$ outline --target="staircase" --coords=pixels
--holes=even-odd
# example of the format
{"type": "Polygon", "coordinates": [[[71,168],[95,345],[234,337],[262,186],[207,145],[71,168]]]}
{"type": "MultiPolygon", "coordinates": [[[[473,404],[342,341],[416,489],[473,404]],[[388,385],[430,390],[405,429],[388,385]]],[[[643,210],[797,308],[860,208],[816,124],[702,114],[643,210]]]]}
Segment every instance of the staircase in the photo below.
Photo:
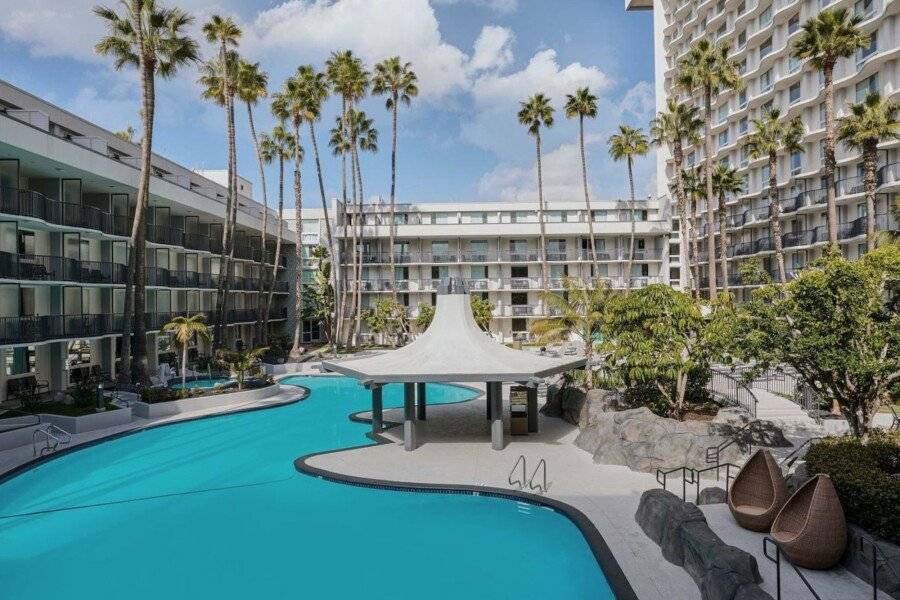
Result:
{"type": "Polygon", "coordinates": [[[780,425],[803,425],[816,428],[816,423],[800,405],[782,396],[758,387],[754,387],[753,392],[758,401],[756,419],[770,421],[780,425]]]}

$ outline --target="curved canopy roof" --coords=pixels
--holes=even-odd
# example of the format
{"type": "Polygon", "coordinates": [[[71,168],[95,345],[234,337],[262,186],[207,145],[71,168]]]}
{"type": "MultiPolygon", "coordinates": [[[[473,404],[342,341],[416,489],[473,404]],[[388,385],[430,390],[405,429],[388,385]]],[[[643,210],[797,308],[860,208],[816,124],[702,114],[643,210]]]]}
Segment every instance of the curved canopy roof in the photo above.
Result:
{"type": "Polygon", "coordinates": [[[540,356],[530,352],[512,349],[496,342],[478,327],[471,311],[469,294],[438,294],[435,316],[429,328],[412,343],[399,349],[370,357],[322,362],[323,369],[356,378],[366,384],[402,382],[487,382],[491,381],[526,382],[584,366],[585,358],[540,356]]]}

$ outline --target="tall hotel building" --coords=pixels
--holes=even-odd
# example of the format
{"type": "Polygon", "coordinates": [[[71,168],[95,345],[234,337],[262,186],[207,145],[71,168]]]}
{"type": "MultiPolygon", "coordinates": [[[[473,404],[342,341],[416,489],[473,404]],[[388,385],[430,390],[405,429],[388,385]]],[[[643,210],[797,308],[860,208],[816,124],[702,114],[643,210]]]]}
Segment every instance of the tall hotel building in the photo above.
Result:
{"type": "MultiPolygon", "coordinates": [[[[53,390],[63,390],[89,372],[116,373],[123,319],[125,271],[139,172],[140,147],[4,82],[0,81],[0,401],[4,398],[12,380],[35,375],[53,390]]],[[[220,269],[220,255],[227,189],[215,181],[224,179],[221,173],[199,174],[154,154],[147,231],[147,319],[149,360],[153,368],[160,354],[170,350],[166,337],[157,333],[173,316],[206,312],[211,319],[220,269]]],[[[226,329],[227,344],[252,343],[260,286],[262,207],[253,200],[249,182],[241,181],[235,248],[236,261],[226,329]]],[[[293,247],[293,234],[287,236],[273,307],[273,331],[283,330],[288,314],[293,247]]],[[[274,256],[275,215],[270,209],[266,258],[269,269],[274,256]]]]}
{"type": "MultiPolygon", "coordinates": [[[[838,62],[834,75],[836,118],[847,113],[849,104],[863,100],[870,91],[895,99],[900,98],[900,2],[888,0],[626,0],[627,10],[652,10],[654,24],[655,84],[657,109],[662,111],[669,96],[702,106],[699,97],[692,98],[674,88],[678,60],[686,54],[692,42],[701,38],[729,43],[732,57],[738,64],[746,85],[742,92],[724,91],[713,101],[714,161],[735,167],[744,180],[744,193],[727,199],[727,228],[730,284],[739,298],[747,296],[750,286],[742,282],[736,266],[745,259],[759,259],[770,273],[775,273],[774,246],[769,222],[768,159],[751,160],[742,145],[753,128],[752,121],[770,107],[780,108],[785,119],[800,114],[805,125],[804,152],[779,156],[777,176],[782,213],[781,224],[789,276],[820,255],[827,241],[824,167],[825,111],[821,73],[810,64],[791,57],[790,50],[804,23],[825,8],[844,8],[862,17],[861,29],[872,37],[870,46],[838,62]]],[[[836,186],[840,243],[843,254],[853,259],[865,251],[866,205],[863,194],[862,162],[860,154],[837,144],[836,186]]],[[[889,141],[879,145],[878,194],[876,204],[876,227],[881,230],[898,228],[889,208],[900,191],[900,142],[889,141]]],[[[665,148],[657,152],[658,196],[666,195],[674,175],[671,157],[665,148]]],[[[704,216],[699,225],[701,282],[708,287],[708,258],[705,240],[710,231],[702,202],[697,213],[704,216]]],[[[685,150],[686,164],[699,164],[704,160],[702,144],[685,150]]],[[[686,269],[681,269],[682,284],[686,284],[686,269]]]]}

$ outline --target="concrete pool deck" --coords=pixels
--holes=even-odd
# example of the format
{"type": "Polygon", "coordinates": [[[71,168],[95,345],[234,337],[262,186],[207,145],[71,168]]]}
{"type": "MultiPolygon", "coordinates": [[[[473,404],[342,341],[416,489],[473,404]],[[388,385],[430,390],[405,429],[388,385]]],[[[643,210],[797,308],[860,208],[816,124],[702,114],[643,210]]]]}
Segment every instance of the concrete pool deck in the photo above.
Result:
{"type": "MultiPolygon", "coordinates": [[[[527,436],[507,436],[505,449],[492,451],[490,443],[490,422],[486,420],[483,394],[480,399],[456,404],[428,406],[428,420],[417,424],[418,448],[413,452],[404,451],[402,426],[388,428],[382,433],[388,443],[316,455],[306,458],[305,463],[313,468],[343,476],[381,480],[387,482],[479,486],[517,490],[507,480],[520,455],[526,457],[529,477],[541,458],[547,462],[548,496],[578,509],[591,521],[603,537],[638,597],[643,600],[687,600],[701,598],[697,585],[684,570],[663,559],[659,548],[641,530],[634,518],[642,492],[660,487],[652,474],[634,472],[625,467],[594,464],[591,455],[572,445],[579,429],[563,420],[540,416],[540,433],[527,436]]],[[[775,566],[762,556],[762,535],[745,531],[735,526],[725,504],[703,507],[711,527],[725,541],[755,555],[764,581],[760,586],[775,597],[775,566]]],[[[871,597],[870,587],[842,568],[827,573],[805,572],[823,600],[851,600],[871,597]]],[[[782,592],[784,598],[806,598],[809,593],[789,566],[782,569],[782,592]]],[[[403,419],[403,409],[385,409],[385,422],[401,423],[403,419]]],[[[505,430],[509,433],[508,415],[504,415],[505,430]]],[[[367,419],[369,413],[358,413],[358,418],[367,419]]]]}
{"type": "MultiPolygon", "coordinates": [[[[279,390],[276,394],[257,399],[249,399],[245,397],[221,404],[159,417],[145,418],[133,416],[131,422],[121,425],[72,435],[70,444],[44,457],[49,458],[65,452],[69,449],[87,445],[122,434],[161,425],[205,417],[250,411],[284,405],[297,401],[302,396],[296,387],[279,385],[279,390]]],[[[12,472],[40,459],[33,456],[32,443],[6,450],[0,451],[0,481],[12,472]]],[[[222,394],[221,398],[226,401],[228,395],[222,394]]]]}

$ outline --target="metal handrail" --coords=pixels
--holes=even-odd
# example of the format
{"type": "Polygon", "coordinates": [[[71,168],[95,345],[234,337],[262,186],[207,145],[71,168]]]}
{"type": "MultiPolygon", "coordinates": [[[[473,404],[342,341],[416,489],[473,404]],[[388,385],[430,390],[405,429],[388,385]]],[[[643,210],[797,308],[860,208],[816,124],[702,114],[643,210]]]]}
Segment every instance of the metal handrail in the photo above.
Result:
{"type": "Polygon", "coordinates": [[[509,474],[508,479],[509,486],[517,486],[520,490],[524,488],[527,483],[526,460],[525,455],[520,455],[509,474]],[[521,462],[521,479],[513,480],[513,477],[517,470],[521,462]]]}
{"type": "MultiPolygon", "coordinates": [[[[706,448],[706,463],[712,465],[719,465],[722,452],[733,444],[738,443],[738,437],[752,425],[759,423],[759,420],[755,419],[748,422],[726,440],[717,445],[706,448]]],[[[752,453],[752,442],[748,442],[749,451],[752,453]]]]}
{"type": "Polygon", "coordinates": [[[547,463],[542,457],[528,481],[528,488],[532,490],[538,489],[541,493],[546,493],[548,490],[547,475],[547,463]],[[534,480],[540,470],[542,474],[542,483],[534,484],[534,480]]]}
{"type": "Polygon", "coordinates": [[[889,559],[879,547],[870,539],[863,536],[856,537],[858,547],[860,552],[864,552],[866,542],[872,547],[872,579],[871,583],[873,592],[873,600],[878,600],[878,573],[881,568],[885,567],[890,570],[894,580],[900,580],[900,575],[894,568],[889,559]],[[880,557],[881,563],[878,562],[880,557]]]}
{"type": "Polygon", "coordinates": [[[819,436],[815,436],[806,440],[782,459],[778,464],[783,468],[789,468],[800,458],[799,453],[801,450],[815,442],[819,441],[824,438],[819,436]]]}
{"type": "MultiPolygon", "coordinates": [[[[782,600],[781,587],[781,559],[782,551],[778,542],[766,535],[763,541],[763,552],[765,557],[776,565],[776,596],[775,600],[782,600]],[[768,550],[768,543],[774,544],[776,550],[775,557],[770,556],[768,550]]],[[[800,578],[812,595],[817,600],[822,600],[821,598],[801,571],[786,557],[787,562],[794,570],[800,578]]]]}
{"type": "Polygon", "coordinates": [[[42,428],[35,429],[33,433],[33,456],[38,456],[38,435],[43,433],[45,445],[39,453],[42,455],[56,451],[60,444],[67,445],[71,442],[71,434],[63,429],[53,424],[48,424],[42,428]]]}
{"type": "Polygon", "coordinates": [[[686,503],[686,490],[688,483],[693,484],[695,483],[694,471],[691,467],[683,466],[668,470],[657,468],[656,475],[656,479],[658,484],[662,485],[663,489],[668,491],[667,488],[668,476],[674,473],[681,472],[682,478],[682,500],[686,503]],[[688,478],[688,474],[690,474],[690,478],[688,478]]]}
{"type": "Polygon", "coordinates": [[[696,487],[695,500],[695,504],[699,504],[700,485],[702,476],[705,473],[714,470],[716,471],[716,480],[718,481],[720,477],[720,472],[721,468],[726,468],[725,483],[725,491],[727,496],[730,489],[730,481],[735,480],[737,475],[730,474],[732,468],[739,472],[741,467],[732,463],[724,463],[701,469],[692,469],[693,473],[693,482],[696,487]]]}

